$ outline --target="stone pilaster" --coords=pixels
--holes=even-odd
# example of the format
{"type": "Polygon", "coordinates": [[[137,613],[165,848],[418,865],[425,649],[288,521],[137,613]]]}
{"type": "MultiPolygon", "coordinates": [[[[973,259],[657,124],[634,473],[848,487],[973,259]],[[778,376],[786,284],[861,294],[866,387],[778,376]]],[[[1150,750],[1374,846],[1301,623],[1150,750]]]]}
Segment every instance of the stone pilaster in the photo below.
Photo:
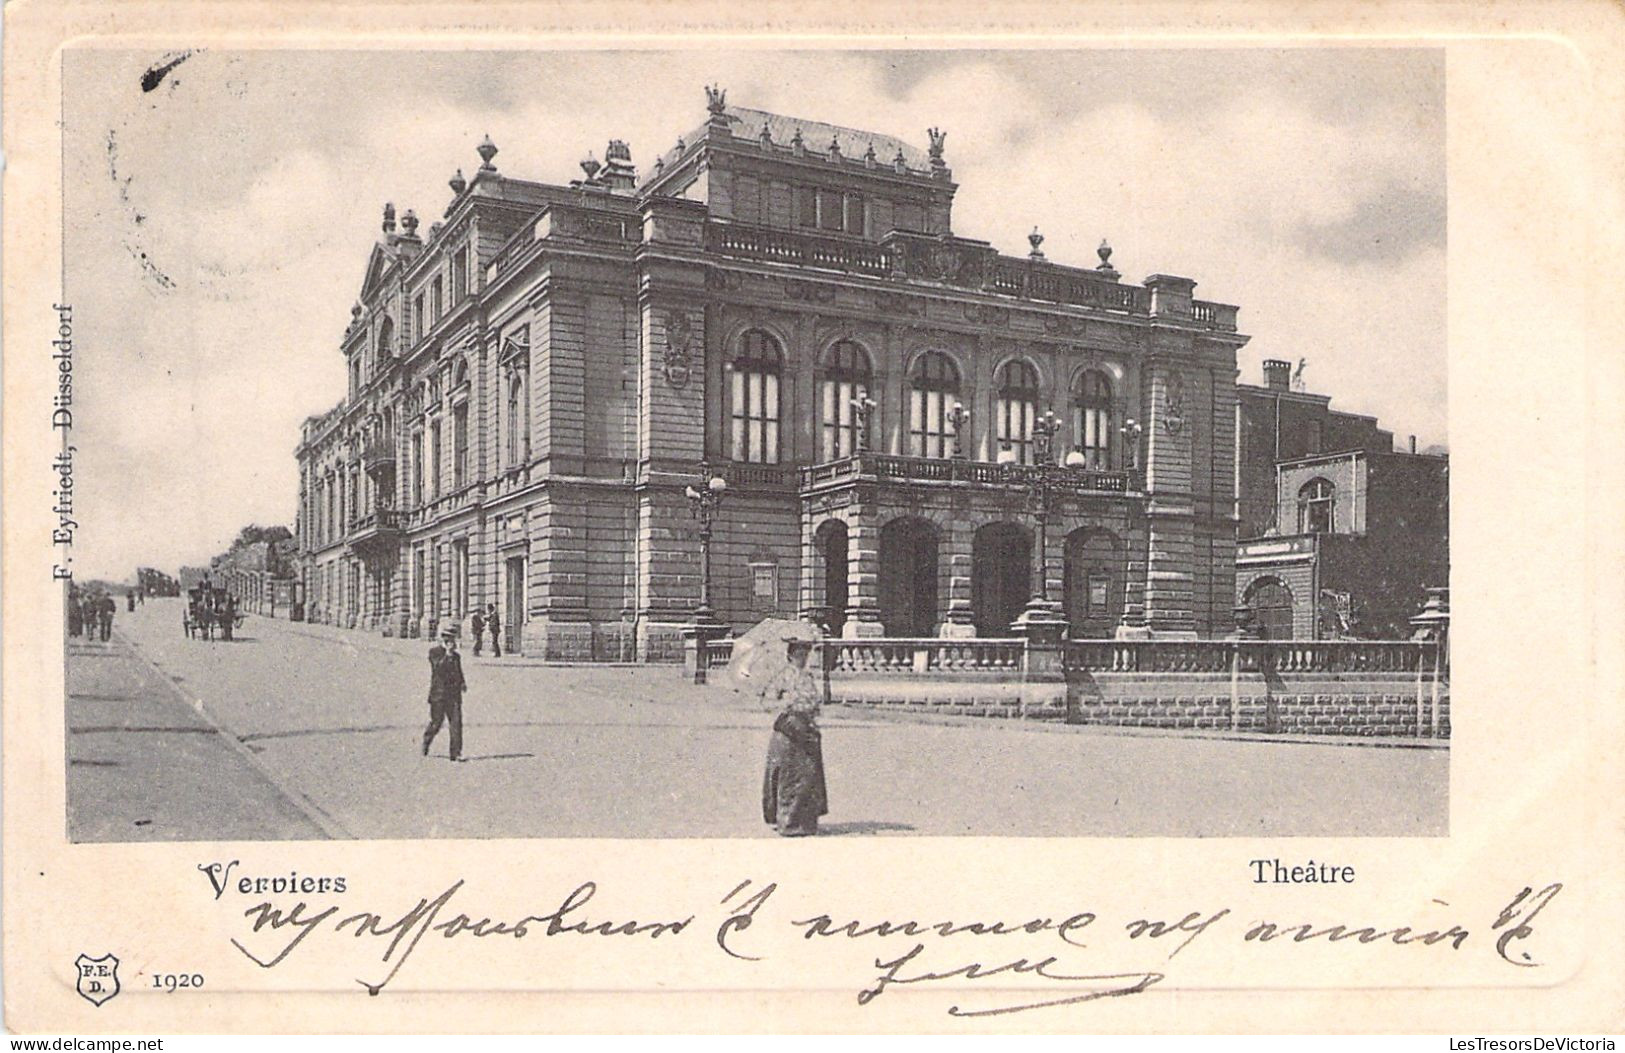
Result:
{"type": "Polygon", "coordinates": [[[1194,510],[1191,497],[1192,481],[1191,430],[1186,379],[1179,367],[1164,361],[1149,365],[1148,420],[1144,436],[1146,489],[1148,496],[1148,546],[1145,579],[1145,613],[1147,625],[1153,633],[1182,635],[1195,633],[1193,612],[1194,510]]]}
{"type": "Polygon", "coordinates": [[[973,573],[972,552],[974,541],[974,525],[970,520],[954,517],[945,533],[946,544],[941,555],[947,559],[948,568],[947,615],[938,632],[944,638],[970,638],[976,635],[972,602],[973,589],[972,578],[973,573]]]}
{"type": "Polygon", "coordinates": [[[849,521],[848,546],[848,561],[849,575],[847,620],[842,634],[849,638],[874,637],[885,635],[880,618],[879,595],[879,529],[871,516],[860,512],[849,521]]]}

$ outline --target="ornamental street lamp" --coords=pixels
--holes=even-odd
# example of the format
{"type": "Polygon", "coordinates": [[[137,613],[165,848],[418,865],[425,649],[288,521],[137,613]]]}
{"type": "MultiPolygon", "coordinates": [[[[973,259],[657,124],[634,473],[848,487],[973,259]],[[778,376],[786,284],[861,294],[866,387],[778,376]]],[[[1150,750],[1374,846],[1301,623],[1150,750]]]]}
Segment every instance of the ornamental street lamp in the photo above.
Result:
{"type": "Polygon", "coordinates": [[[686,486],[685,494],[690,503],[691,514],[698,522],[701,547],[701,571],[699,603],[693,614],[694,624],[714,624],[716,620],[711,605],[711,569],[710,548],[714,523],[727,488],[727,482],[721,474],[702,461],[699,484],[686,486]]]}
{"type": "MultiPolygon", "coordinates": [[[[1036,580],[1029,603],[1022,617],[1029,621],[1039,619],[1050,621],[1057,617],[1050,596],[1047,569],[1047,526],[1066,470],[1054,462],[1054,439],[1062,424],[1053,411],[1047,411],[1033,422],[1035,461],[1031,466],[1018,466],[1005,459],[1006,451],[1001,451],[1000,458],[1006,465],[1005,471],[1025,488],[1028,510],[1033,515],[1036,526],[1036,550],[1033,562],[1036,580]]],[[[1068,466],[1075,466],[1081,456],[1075,449],[1067,458],[1068,466]]]]}

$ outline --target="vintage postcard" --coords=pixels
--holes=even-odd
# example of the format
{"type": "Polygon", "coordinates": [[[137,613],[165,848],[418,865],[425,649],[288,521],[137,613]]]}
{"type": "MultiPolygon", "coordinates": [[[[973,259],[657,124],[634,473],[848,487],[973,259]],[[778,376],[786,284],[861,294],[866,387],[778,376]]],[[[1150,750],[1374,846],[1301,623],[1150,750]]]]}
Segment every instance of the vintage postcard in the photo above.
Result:
{"type": "Polygon", "coordinates": [[[5,1023],[15,1031],[1425,1031],[1586,1036],[1625,1027],[1621,896],[1620,348],[1621,14],[1604,4],[1494,8],[1444,24],[1425,11],[1153,9],[1139,15],[1060,4],[994,24],[970,10],[735,13],[662,6],[214,7],[16,4],[5,13],[5,1023]]]}

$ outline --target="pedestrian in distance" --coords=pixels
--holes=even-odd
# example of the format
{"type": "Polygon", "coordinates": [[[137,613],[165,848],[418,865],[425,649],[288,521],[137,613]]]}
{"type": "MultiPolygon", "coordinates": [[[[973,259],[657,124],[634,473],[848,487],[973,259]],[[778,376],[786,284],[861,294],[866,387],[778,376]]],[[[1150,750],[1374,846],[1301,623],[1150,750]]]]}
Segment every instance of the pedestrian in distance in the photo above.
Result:
{"type": "Polygon", "coordinates": [[[455,623],[450,623],[440,632],[440,643],[429,650],[430,675],[429,694],[430,720],[422,738],[422,753],[427,757],[432,742],[444,722],[450,724],[449,756],[452,761],[462,761],[462,700],[466,685],[457,648],[458,629],[455,623]]]}
{"type": "Polygon", "coordinates": [[[76,588],[70,588],[67,604],[68,628],[70,637],[76,638],[80,636],[84,629],[83,610],[82,600],[76,588]]]}
{"type": "Polygon", "coordinates": [[[501,626],[498,611],[495,603],[489,603],[486,609],[485,624],[490,634],[494,657],[500,658],[502,654],[500,639],[500,630],[501,626]]]}
{"type": "Polygon", "coordinates": [[[816,722],[822,694],[806,665],[813,646],[809,640],[786,638],[789,666],[770,687],[788,704],[775,720],[767,756],[762,795],[763,818],[783,837],[816,836],[819,818],[827,813],[827,795],[820,731],[816,722]]]}
{"type": "Polygon", "coordinates": [[[136,603],[136,595],[134,589],[127,591],[127,610],[132,613],[135,609],[136,603]]]}
{"type": "Polygon", "coordinates": [[[116,602],[109,593],[102,596],[99,605],[99,616],[100,638],[102,642],[107,642],[110,638],[112,624],[116,610],[116,602]]]}
{"type": "Polygon", "coordinates": [[[221,604],[219,620],[223,641],[229,642],[233,640],[233,634],[235,626],[236,608],[236,598],[228,593],[221,604]]]}
{"type": "Polygon", "coordinates": [[[474,656],[480,656],[484,629],[484,619],[480,609],[476,607],[471,617],[471,627],[474,643],[474,656]]]}

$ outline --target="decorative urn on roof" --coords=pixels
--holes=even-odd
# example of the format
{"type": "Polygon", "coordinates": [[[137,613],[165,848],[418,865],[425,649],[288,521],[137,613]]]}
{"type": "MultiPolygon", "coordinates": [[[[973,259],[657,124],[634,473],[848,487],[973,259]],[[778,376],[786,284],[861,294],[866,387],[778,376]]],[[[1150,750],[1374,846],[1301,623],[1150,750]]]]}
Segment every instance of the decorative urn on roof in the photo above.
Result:
{"type": "Polygon", "coordinates": [[[487,134],[477,148],[477,152],[482,159],[481,172],[493,172],[497,170],[491,159],[500,151],[487,134]]]}

